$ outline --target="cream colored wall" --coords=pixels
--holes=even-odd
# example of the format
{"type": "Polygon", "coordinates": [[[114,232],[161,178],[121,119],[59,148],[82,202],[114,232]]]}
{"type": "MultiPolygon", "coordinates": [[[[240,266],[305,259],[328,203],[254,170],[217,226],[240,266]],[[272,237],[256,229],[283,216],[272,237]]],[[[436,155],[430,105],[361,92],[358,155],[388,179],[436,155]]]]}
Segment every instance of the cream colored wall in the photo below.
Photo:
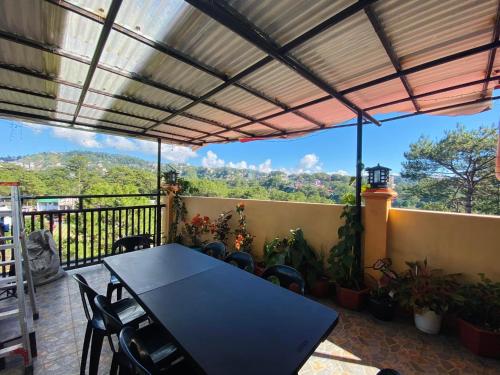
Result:
{"type": "MultiPolygon", "coordinates": [[[[302,228],[309,243],[319,252],[327,255],[332,245],[338,241],[337,231],[341,223],[340,216],[343,205],[336,205],[254,200],[228,199],[199,197],[185,197],[185,201],[188,212],[188,219],[199,213],[203,216],[208,216],[212,219],[216,218],[219,213],[236,208],[237,202],[244,202],[246,209],[248,228],[251,233],[256,236],[253,243],[253,252],[257,257],[261,257],[263,249],[264,242],[278,236],[282,237],[288,236],[290,229],[302,228]]],[[[233,219],[233,228],[237,220],[233,219]]]]}
{"type": "MultiPolygon", "coordinates": [[[[432,268],[440,268],[449,273],[461,272],[470,278],[483,271],[488,277],[500,281],[500,216],[473,215],[399,209],[392,208],[389,212],[387,232],[387,255],[392,258],[396,271],[405,270],[405,261],[420,260],[427,258],[432,268]]],[[[189,218],[199,213],[214,219],[221,212],[233,209],[239,201],[245,203],[249,231],[256,236],[254,240],[253,249],[255,256],[261,257],[264,242],[278,236],[283,237],[288,235],[290,229],[302,228],[309,243],[319,252],[327,256],[330,249],[338,240],[337,231],[342,222],[340,216],[343,206],[322,204],[196,197],[185,197],[189,218]]],[[[364,251],[370,251],[370,244],[364,243],[364,251]]],[[[233,226],[237,223],[234,217],[233,226]]]]}
{"type": "Polygon", "coordinates": [[[459,272],[470,278],[475,278],[478,273],[482,272],[492,279],[500,281],[500,216],[458,214],[416,210],[392,209],[389,214],[388,237],[388,256],[391,257],[397,270],[405,269],[405,260],[423,260],[426,256],[432,268],[442,268],[445,272],[452,273],[459,272]]]}

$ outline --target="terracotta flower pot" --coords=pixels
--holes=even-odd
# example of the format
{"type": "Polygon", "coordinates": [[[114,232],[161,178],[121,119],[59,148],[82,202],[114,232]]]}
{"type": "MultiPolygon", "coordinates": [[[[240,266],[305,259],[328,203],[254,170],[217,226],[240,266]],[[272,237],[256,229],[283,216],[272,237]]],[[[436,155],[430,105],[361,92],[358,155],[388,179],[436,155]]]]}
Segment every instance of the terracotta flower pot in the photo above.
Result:
{"type": "Polygon", "coordinates": [[[475,354],[481,356],[500,359],[500,333],[484,330],[462,319],[458,319],[458,325],[460,341],[465,347],[475,354]]]}
{"type": "Polygon", "coordinates": [[[360,290],[359,291],[341,287],[337,285],[336,288],[336,292],[337,302],[343,307],[353,310],[360,310],[364,307],[366,299],[368,295],[369,289],[367,288],[360,290]]]}
{"type": "Polygon", "coordinates": [[[330,286],[329,281],[327,278],[319,278],[312,286],[310,291],[312,296],[316,298],[321,298],[319,299],[327,298],[329,294],[329,290],[330,286]]]}

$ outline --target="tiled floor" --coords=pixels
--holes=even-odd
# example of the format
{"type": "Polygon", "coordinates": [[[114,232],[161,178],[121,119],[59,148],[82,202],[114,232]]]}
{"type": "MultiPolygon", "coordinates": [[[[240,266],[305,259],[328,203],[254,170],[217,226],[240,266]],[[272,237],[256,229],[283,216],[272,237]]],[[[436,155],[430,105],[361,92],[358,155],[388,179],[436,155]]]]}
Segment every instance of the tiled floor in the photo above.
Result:
{"type": "MultiPolygon", "coordinates": [[[[432,336],[418,332],[409,321],[379,322],[365,313],[351,312],[331,305],[341,313],[340,322],[328,339],[320,345],[318,349],[300,371],[300,375],[353,374],[376,374],[379,368],[390,367],[396,369],[403,375],[418,374],[467,374],[496,375],[500,374],[500,361],[480,358],[463,349],[455,337],[446,335],[432,336]]],[[[37,330],[38,356],[34,362],[35,375],[48,374],[78,374],[81,350],[85,325],[85,319],[77,286],[71,277],[67,276],[54,283],[38,288],[37,295],[40,313],[40,318],[36,323],[37,330]]],[[[109,276],[103,265],[79,270],[97,291],[104,294],[109,276]]],[[[19,359],[8,359],[6,370],[0,371],[0,375],[23,374],[19,359]]],[[[100,365],[100,374],[108,373],[110,362],[110,348],[105,341],[100,365]]]]}

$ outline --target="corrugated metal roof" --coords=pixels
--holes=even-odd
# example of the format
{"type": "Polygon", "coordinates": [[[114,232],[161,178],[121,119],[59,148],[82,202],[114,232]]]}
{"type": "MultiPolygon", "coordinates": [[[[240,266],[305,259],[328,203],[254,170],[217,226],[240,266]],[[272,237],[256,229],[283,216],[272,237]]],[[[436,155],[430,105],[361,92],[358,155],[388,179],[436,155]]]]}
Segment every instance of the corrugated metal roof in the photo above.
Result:
{"type": "MultiPolygon", "coordinates": [[[[120,132],[141,137],[159,137],[175,143],[185,143],[192,146],[261,136],[281,136],[289,131],[295,136],[353,119],[357,114],[348,106],[368,109],[370,115],[395,112],[415,112],[415,106],[424,111],[489,97],[496,82],[488,83],[484,92],[483,83],[467,84],[485,78],[491,49],[499,47],[494,38],[499,0],[426,0],[378,0],[369,5],[380,24],[379,31],[373,25],[362,6],[354,0],[328,1],[276,0],[189,0],[193,6],[182,0],[123,1],[107,40],[75,124],[88,124],[107,132],[120,132]],[[424,69],[419,66],[456,53],[493,43],[481,51],[424,69]],[[399,75],[405,75],[411,92],[418,96],[413,105],[399,75]],[[224,6],[233,9],[221,20],[211,13],[213,9],[225,13],[224,6]],[[345,99],[347,106],[329,96],[334,89],[345,99]],[[229,84],[224,82],[239,74],[239,79],[229,84]],[[445,90],[456,85],[463,85],[455,90],[445,90]],[[228,15],[233,21],[226,25],[228,15]],[[290,56],[277,59],[278,54],[290,56]],[[196,9],[201,4],[209,8],[196,9]]],[[[0,4],[0,116],[44,121],[61,126],[70,126],[112,0],[3,0],[0,4]],[[57,119],[64,122],[54,123],[48,119],[57,119]]],[[[477,113],[491,107],[491,103],[484,101],[471,105],[433,112],[438,115],[477,113]]],[[[500,62],[498,56],[493,63],[493,74],[499,74],[500,62]]]]}

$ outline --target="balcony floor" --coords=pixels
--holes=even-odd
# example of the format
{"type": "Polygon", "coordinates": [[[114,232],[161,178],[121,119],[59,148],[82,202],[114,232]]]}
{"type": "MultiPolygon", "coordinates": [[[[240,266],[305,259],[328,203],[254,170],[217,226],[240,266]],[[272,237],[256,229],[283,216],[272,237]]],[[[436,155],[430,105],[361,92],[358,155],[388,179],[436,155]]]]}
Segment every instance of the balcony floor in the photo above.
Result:
{"type": "MultiPolygon", "coordinates": [[[[367,314],[344,310],[331,304],[342,315],[339,323],[327,340],[323,342],[300,371],[300,375],[355,374],[375,374],[380,368],[391,367],[406,375],[415,374],[477,374],[486,375],[500,374],[500,361],[480,358],[470,353],[462,347],[455,337],[446,335],[431,336],[418,332],[409,321],[381,322],[377,321],[367,314]]],[[[80,356],[85,326],[85,318],[78,289],[75,281],[67,276],[51,284],[37,288],[37,295],[40,313],[40,318],[36,323],[36,330],[38,349],[38,356],[34,361],[35,375],[63,375],[79,373],[80,356]]],[[[104,266],[99,265],[78,270],[99,293],[105,293],[109,275],[104,266]]],[[[109,345],[104,341],[99,373],[108,374],[111,359],[109,345]]],[[[23,374],[19,359],[12,357],[7,359],[7,366],[0,374],[23,374]]]]}

